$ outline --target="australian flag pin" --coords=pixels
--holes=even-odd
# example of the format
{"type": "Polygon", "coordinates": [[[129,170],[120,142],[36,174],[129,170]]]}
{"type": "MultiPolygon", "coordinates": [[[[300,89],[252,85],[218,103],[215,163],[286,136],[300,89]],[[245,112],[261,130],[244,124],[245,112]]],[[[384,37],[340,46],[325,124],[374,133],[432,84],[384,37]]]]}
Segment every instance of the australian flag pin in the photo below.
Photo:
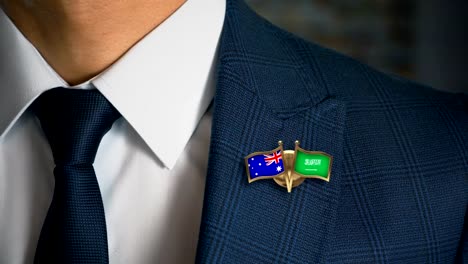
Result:
{"type": "Polygon", "coordinates": [[[323,180],[329,183],[333,157],[325,152],[319,151],[308,151],[299,147],[299,141],[295,141],[295,150],[284,150],[282,141],[278,141],[279,147],[270,151],[254,152],[245,157],[245,164],[249,183],[259,180],[266,179],[272,179],[281,186],[286,187],[289,193],[293,188],[299,186],[306,178],[313,178],[323,180]]]}

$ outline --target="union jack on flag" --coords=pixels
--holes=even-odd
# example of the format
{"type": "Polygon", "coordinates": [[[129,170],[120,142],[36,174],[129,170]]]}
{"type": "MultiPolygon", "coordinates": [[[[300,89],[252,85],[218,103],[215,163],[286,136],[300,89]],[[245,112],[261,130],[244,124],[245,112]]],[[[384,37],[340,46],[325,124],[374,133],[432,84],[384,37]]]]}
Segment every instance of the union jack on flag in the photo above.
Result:
{"type": "Polygon", "coordinates": [[[269,166],[273,163],[278,164],[279,162],[282,158],[282,151],[280,150],[278,151],[273,153],[269,155],[268,154],[264,154],[265,158],[264,159],[267,166],[269,166]]]}

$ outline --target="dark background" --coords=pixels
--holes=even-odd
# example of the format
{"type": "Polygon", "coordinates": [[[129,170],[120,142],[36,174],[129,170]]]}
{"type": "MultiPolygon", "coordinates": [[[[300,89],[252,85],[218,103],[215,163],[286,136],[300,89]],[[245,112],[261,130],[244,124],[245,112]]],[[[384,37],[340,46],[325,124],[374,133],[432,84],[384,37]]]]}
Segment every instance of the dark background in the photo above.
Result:
{"type": "Polygon", "coordinates": [[[468,92],[468,28],[468,0],[303,0],[246,0],[252,8],[275,24],[311,41],[349,55],[363,62],[371,65],[385,72],[392,72],[428,85],[437,89],[455,92],[468,92]]]}

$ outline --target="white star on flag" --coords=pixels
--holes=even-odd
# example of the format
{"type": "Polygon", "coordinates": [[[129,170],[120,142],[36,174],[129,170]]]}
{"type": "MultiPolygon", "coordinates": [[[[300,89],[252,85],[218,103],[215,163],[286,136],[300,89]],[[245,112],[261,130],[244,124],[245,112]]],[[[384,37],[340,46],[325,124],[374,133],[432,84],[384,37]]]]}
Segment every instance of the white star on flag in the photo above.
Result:
{"type": "Polygon", "coordinates": [[[275,169],[279,172],[282,170],[281,166],[279,166],[275,169]]]}

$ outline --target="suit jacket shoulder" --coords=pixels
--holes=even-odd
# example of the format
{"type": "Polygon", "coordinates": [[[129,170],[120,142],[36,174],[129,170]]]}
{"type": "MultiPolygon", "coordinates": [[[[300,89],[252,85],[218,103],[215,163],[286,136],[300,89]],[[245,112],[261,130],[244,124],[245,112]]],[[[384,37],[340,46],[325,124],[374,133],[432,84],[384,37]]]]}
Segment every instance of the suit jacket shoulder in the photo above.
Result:
{"type": "Polygon", "coordinates": [[[466,226],[464,227],[468,198],[468,113],[466,95],[444,93],[401,78],[382,73],[353,59],[304,40],[273,25],[257,15],[241,1],[229,0],[219,50],[219,61],[211,143],[202,222],[197,258],[198,263],[452,263],[466,257],[466,226]],[[289,194],[272,181],[259,181],[248,185],[243,158],[252,152],[275,149],[278,140],[283,140],[285,149],[292,149],[296,138],[304,149],[325,151],[334,157],[330,183],[308,179],[289,194]]]}

